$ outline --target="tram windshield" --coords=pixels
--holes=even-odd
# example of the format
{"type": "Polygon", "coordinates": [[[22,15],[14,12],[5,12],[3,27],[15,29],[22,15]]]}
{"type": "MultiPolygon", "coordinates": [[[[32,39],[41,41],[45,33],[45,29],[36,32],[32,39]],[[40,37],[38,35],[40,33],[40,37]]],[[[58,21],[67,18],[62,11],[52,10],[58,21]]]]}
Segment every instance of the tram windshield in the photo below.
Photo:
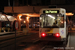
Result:
{"type": "Polygon", "coordinates": [[[63,28],[64,26],[64,15],[58,14],[44,14],[40,15],[40,27],[45,28],[63,28]]]}

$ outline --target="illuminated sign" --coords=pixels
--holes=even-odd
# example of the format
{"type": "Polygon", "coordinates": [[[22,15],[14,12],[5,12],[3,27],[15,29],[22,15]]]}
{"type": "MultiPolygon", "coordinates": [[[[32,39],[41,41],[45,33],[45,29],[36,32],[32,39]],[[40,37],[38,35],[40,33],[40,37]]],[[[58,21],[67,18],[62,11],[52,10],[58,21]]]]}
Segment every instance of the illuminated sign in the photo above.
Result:
{"type": "Polygon", "coordinates": [[[59,13],[59,10],[44,10],[43,13],[59,13]]]}

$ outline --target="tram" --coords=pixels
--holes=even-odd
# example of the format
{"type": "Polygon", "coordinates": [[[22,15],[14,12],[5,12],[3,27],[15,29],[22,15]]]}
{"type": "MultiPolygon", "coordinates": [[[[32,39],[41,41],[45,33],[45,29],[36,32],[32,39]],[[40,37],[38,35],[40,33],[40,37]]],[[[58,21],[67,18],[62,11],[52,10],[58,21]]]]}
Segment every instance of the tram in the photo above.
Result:
{"type": "Polygon", "coordinates": [[[40,25],[39,32],[39,36],[40,40],[49,41],[61,41],[66,42],[68,39],[68,31],[67,27],[68,29],[66,22],[66,10],[63,8],[44,8],[40,10],[40,19],[39,17],[40,21],[40,25]]]}

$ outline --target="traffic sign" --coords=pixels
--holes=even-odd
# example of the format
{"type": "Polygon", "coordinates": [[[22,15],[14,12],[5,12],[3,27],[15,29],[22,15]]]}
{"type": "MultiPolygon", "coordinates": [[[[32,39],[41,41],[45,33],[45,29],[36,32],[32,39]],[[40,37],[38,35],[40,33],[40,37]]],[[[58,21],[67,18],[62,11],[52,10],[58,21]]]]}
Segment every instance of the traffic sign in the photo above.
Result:
{"type": "Polygon", "coordinates": [[[15,29],[18,30],[18,25],[19,27],[18,21],[15,21],[15,29]]]}

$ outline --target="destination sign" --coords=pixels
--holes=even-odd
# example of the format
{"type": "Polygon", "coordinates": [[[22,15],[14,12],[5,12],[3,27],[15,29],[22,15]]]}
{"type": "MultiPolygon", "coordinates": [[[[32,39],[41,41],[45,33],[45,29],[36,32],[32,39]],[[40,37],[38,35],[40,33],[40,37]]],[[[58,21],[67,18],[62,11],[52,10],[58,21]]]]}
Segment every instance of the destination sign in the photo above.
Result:
{"type": "Polygon", "coordinates": [[[43,13],[59,13],[59,10],[44,10],[43,13]]]}

